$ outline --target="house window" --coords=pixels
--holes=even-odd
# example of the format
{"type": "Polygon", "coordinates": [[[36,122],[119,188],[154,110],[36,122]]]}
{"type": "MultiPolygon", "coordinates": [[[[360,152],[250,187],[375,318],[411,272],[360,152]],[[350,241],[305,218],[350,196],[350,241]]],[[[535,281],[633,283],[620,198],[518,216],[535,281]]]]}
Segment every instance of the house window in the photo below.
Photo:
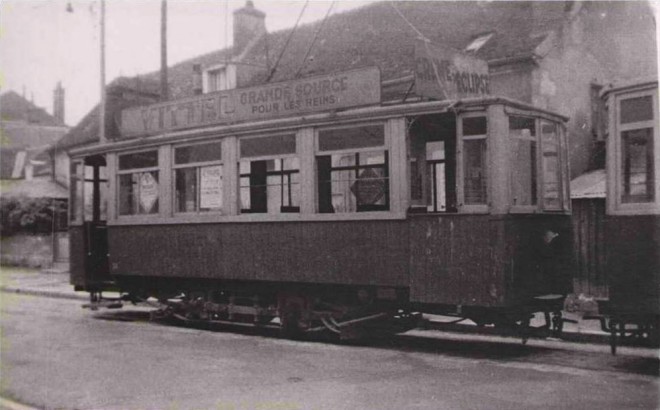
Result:
{"type": "Polygon", "coordinates": [[[223,167],[221,161],[221,142],[214,142],[174,148],[174,157],[175,202],[174,206],[175,212],[195,212],[222,211],[223,205],[223,167]]]}
{"type": "Polygon", "coordinates": [[[509,116],[509,133],[511,141],[511,158],[512,206],[532,206],[537,204],[537,173],[536,132],[535,121],[533,118],[514,116],[509,116]]]}
{"type": "Polygon", "coordinates": [[[464,205],[483,205],[487,204],[487,120],[485,116],[462,118],[463,163],[464,183],[464,205]]]}
{"type": "Polygon", "coordinates": [[[559,132],[557,124],[549,122],[541,121],[541,128],[542,160],[543,184],[542,191],[544,208],[550,210],[560,210],[562,205],[561,197],[562,187],[559,132]]]}
{"type": "Polygon", "coordinates": [[[156,150],[122,155],[119,156],[118,178],[119,180],[119,215],[125,215],[152,214],[157,214],[159,209],[158,156],[158,152],[156,150]]]}
{"type": "Polygon", "coordinates": [[[267,213],[272,214],[300,212],[300,162],[296,154],[296,134],[274,136],[242,139],[240,143],[240,150],[241,160],[239,164],[241,213],[267,213]]]}
{"type": "Polygon", "coordinates": [[[653,136],[654,132],[654,116],[653,99],[651,95],[620,100],[620,112],[619,121],[621,144],[621,177],[622,185],[620,194],[622,203],[645,203],[654,201],[655,181],[653,136]]]}
{"type": "Polygon", "coordinates": [[[340,213],[389,210],[389,176],[388,151],[384,149],[385,141],[383,125],[367,125],[358,127],[332,129],[319,131],[318,138],[319,153],[317,157],[318,185],[318,207],[320,213],[340,213]]]}
{"type": "Polygon", "coordinates": [[[235,67],[232,65],[222,65],[209,68],[204,71],[204,78],[203,85],[205,93],[227,90],[236,88],[236,82],[235,67]]]}

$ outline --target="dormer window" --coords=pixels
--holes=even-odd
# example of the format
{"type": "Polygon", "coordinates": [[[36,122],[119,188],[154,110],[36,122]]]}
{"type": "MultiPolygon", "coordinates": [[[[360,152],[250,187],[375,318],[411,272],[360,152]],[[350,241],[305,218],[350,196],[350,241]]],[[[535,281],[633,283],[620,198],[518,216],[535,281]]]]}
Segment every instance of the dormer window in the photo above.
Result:
{"type": "Polygon", "coordinates": [[[236,88],[236,77],[235,66],[222,64],[223,65],[214,66],[204,70],[204,80],[203,85],[204,89],[204,93],[233,89],[236,88]]]}
{"type": "Polygon", "coordinates": [[[486,33],[478,36],[474,39],[472,41],[465,49],[466,52],[476,52],[482,48],[491,37],[492,37],[494,33],[490,32],[492,33],[486,33]]]}

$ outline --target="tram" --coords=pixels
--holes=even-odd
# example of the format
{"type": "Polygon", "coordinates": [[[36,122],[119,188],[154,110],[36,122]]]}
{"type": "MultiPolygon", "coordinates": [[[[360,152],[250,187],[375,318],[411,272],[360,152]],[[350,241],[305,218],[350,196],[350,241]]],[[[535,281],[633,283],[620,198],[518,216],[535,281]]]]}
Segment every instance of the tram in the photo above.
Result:
{"type": "Polygon", "coordinates": [[[608,109],[607,162],[607,199],[605,227],[606,266],[610,299],[599,301],[599,312],[603,329],[611,334],[611,351],[615,354],[619,339],[634,339],[658,346],[660,341],[660,180],[657,173],[660,168],[660,145],[658,95],[658,82],[656,78],[613,85],[604,90],[602,95],[608,109]]]}
{"type": "MultiPolygon", "coordinates": [[[[561,311],[565,295],[570,292],[573,261],[565,117],[521,102],[494,96],[381,104],[379,91],[370,103],[330,109],[325,105],[346,100],[340,95],[315,102],[310,98],[293,103],[273,100],[278,95],[285,100],[286,92],[247,90],[256,98],[241,100],[242,90],[232,90],[170,102],[127,108],[120,112],[118,132],[103,143],[71,151],[71,282],[76,290],[89,292],[93,302],[101,303],[103,291],[119,291],[127,301],[156,300],[161,306],[158,314],[187,320],[278,327],[285,335],[294,337],[320,331],[344,336],[360,325],[430,313],[468,318],[478,324],[520,329],[526,335],[532,315],[541,311],[547,319],[544,329],[561,332],[561,311]],[[260,94],[278,103],[279,114],[239,104],[258,104],[260,94]]],[[[353,83],[350,73],[344,86],[324,92],[350,92],[353,83]]],[[[361,98],[370,93],[357,79],[354,90],[361,98]]],[[[295,90],[295,84],[267,85],[295,90]]]]}

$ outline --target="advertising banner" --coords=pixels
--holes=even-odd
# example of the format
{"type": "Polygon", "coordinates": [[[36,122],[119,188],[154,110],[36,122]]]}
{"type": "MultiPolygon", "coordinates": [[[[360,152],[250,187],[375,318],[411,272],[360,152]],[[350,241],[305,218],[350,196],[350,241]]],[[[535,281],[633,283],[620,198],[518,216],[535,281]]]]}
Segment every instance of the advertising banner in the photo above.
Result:
{"type": "Polygon", "coordinates": [[[372,67],[317,77],[263,85],[257,87],[220,91],[183,99],[146,106],[128,108],[121,112],[120,130],[121,138],[144,135],[203,126],[218,125],[261,120],[368,105],[379,104],[381,97],[380,71],[377,67],[372,67]]]}
{"type": "Polygon", "coordinates": [[[419,39],[415,47],[415,84],[416,94],[425,97],[441,100],[446,100],[484,96],[490,94],[490,80],[487,62],[465,54],[451,48],[432,44],[419,39]]]}

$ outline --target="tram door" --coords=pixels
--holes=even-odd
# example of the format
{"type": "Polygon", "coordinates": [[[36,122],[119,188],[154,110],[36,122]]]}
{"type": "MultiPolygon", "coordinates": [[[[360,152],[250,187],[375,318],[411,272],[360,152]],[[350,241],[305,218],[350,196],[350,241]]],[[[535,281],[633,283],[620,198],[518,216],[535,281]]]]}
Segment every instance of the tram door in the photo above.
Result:
{"type": "Polygon", "coordinates": [[[84,165],[83,204],[83,221],[85,244],[85,270],[86,282],[92,287],[111,281],[109,274],[108,253],[107,212],[107,179],[106,162],[104,156],[97,155],[85,158],[84,165]]]}

